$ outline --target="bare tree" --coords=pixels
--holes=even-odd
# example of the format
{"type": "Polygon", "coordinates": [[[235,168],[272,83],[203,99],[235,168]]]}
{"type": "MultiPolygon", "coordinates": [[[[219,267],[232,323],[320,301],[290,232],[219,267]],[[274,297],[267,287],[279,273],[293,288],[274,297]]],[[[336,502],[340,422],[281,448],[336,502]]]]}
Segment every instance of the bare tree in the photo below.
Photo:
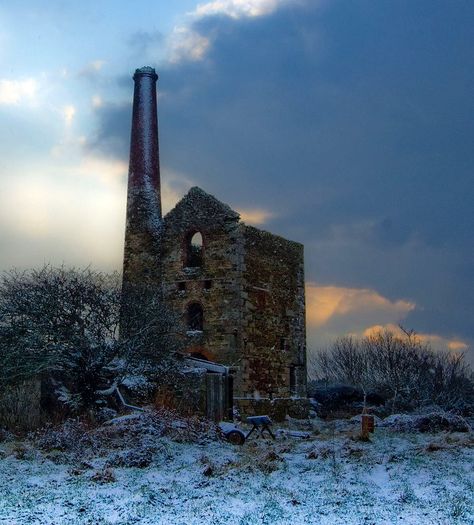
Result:
{"type": "Polygon", "coordinates": [[[474,386],[471,372],[461,353],[436,352],[420,340],[413,331],[404,331],[404,335],[400,336],[388,331],[383,331],[373,335],[358,339],[348,337],[340,338],[329,349],[316,353],[311,362],[311,375],[313,379],[330,383],[342,383],[360,388],[366,397],[368,390],[376,390],[384,395],[393,411],[399,408],[410,408],[434,403],[446,408],[455,408],[468,405],[474,405],[474,386]]]}
{"type": "Polygon", "coordinates": [[[123,333],[119,334],[122,304],[121,283],[118,274],[106,274],[89,269],[45,268],[23,272],[12,271],[0,277],[0,355],[3,365],[0,369],[0,388],[40,375],[49,378],[64,401],[74,402],[77,410],[94,407],[98,398],[120,382],[126,374],[137,373],[158,377],[165,372],[174,369],[179,341],[175,335],[177,319],[164,308],[158,296],[153,298],[151,294],[142,290],[128,297],[128,315],[123,333]]]}

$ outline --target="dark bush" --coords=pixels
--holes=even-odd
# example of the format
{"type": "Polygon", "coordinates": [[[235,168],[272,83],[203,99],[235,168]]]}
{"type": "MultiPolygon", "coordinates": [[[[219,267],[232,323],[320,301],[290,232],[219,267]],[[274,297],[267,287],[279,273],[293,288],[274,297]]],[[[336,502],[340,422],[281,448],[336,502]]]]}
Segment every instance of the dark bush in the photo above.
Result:
{"type": "Polygon", "coordinates": [[[444,412],[432,412],[434,413],[412,415],[402,414],[397,414],[387,417],[380,425],[387,428],[402,432],[436,432],[440,431],[461,432],[468,432],[470,429],[466,421],[461,417],[457,415],[444,412]]]}
{"type": "Polygon", "coordinates": [[[341,384],[350,386],[339,386],[314,389],[313,395],[317,401],[323,405],[336,405],[360,400],[360,391],[367,402],[378,405],[383,399],[388,410],[392,412],[400,410],[410,410],[432,404],[468,415],[474,406],[474,385],[472,372],[466,362],[462,353],[446,352],[435,352],[412,333],[407,331],[406,336],[398,336],[388,330],[359,340],[348,337],[337,340],[332,347],[315,355],[310,372],[314,379],[327,385],[341,384]]]}

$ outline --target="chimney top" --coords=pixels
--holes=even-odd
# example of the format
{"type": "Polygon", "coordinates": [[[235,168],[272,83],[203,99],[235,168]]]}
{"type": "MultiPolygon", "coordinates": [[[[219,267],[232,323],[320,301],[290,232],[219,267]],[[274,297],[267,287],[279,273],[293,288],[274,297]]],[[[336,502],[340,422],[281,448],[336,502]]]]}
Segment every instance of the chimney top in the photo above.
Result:
{"type": "Polygon", "coordinates": [[[144,66],[144,67],[136,69],[133,78],[135,81],[137,77],[144,76],[148,76],[156,80],[158,79],[158,75],[156,74],[155,69],[149,66],[144,66]]]}

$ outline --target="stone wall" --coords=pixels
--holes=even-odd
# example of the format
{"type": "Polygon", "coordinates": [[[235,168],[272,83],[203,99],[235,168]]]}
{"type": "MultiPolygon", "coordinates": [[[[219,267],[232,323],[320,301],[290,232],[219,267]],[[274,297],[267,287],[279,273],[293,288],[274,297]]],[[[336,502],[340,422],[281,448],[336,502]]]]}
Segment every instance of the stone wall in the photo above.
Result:
{"type": "Polygon", "coordinates": [[[185,330],[184,334],[187,350],[191,353],[200,354],[209,360],[232,366],[237,365],[239,360],[241,312],[241,294],[242,282],[240,269],[242,257],[241,227],[239,223],[239,216],[229,208],[198,188],[193,188],[183,200],[165,217],[164,226],[162,263],[163,267],[163,287],[165,301],[182,317],[185,327],[187,323],[187,310],[190,304],[197,303],[201,305],[204,317],[202,330],[185,330]],[[202,267],[186,267],[187,240],[195,232],[201,233],[203,241],[202,267]]]}
{"type": "Polygon", "coordinates": [[[246,226],[244,230],[244,247],[243,284],[246,299],[243,305],[243,331],[245,342],[242,350],[245,361],[243,376],[246,392],[255,392],[257,396],[288,397],[293,395],[306,396],[306,352],[305,319],[304,273],[303,245],[252,227],[246,226]]]}
{"type": "Polygon", "coordinates": [[[193,188],[164,219],[161,240],[162,283],[164,300],[183,319],[182,335],[187,352],[231,367],[234,373],[234,392],[236,397],[247,398],[273,397],[277,398],[304,397],[306,393],[306,359],[303,246],[299,244],[243,224],[236,212],[198,188],[193,188]],[[203,242],[201,264],[194,266],[188,266],[189,239],[196,232],[201,233],[203,242]],[[202,330],[186,328],[188,307],[193,304],[199,304],[203,313],[202,330]]]}

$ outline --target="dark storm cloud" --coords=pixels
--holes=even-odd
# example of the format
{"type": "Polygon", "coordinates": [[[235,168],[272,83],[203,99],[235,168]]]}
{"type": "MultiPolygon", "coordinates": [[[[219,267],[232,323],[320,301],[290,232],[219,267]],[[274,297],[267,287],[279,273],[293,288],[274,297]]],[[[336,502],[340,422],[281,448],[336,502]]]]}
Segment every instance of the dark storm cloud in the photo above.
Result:
{"type": "MultiPolygon", "coordinates": [[[[212,45],[203,62],[184,62],[160,69],[160,139],[163,164],[178,172],[188,174],[203,187],[239,207],[259,206],[277,212],[270,229],[306,243],[308,278],[347,285],[372,287],[391,298],[408,297],[421,306],[407,320],[418,330],[447,333],[473,338],[471,322],[474,315],[474,268],[473,147],[474,38],[472,28],[474,5],[470,2],[446,2],[428,1],[328,2],[319,6],[285,7],[266,17],[236,20],[212,16],[195,23],[194,30],[211,39],[212,45]]],[[[130,111],[126,107],[106,107],[99,109],[99,127],[94,146],[122,156],[128,149],[130,111]]]]}
{"type": "MultiPolygon", "coordinates": [[[[110,156],[122,160],[127,160],[129,152],[130,126],[132,111],[131,104],[109,104],[107,103],[95,109],[95,113],[99,123],[99,125],[93,137],[85,144],[85,148],[90,151],[97,151],[107,156],[110,156]]],[[[120,78],[118,82],[121,84],[130,79],[120,78]]]]}

